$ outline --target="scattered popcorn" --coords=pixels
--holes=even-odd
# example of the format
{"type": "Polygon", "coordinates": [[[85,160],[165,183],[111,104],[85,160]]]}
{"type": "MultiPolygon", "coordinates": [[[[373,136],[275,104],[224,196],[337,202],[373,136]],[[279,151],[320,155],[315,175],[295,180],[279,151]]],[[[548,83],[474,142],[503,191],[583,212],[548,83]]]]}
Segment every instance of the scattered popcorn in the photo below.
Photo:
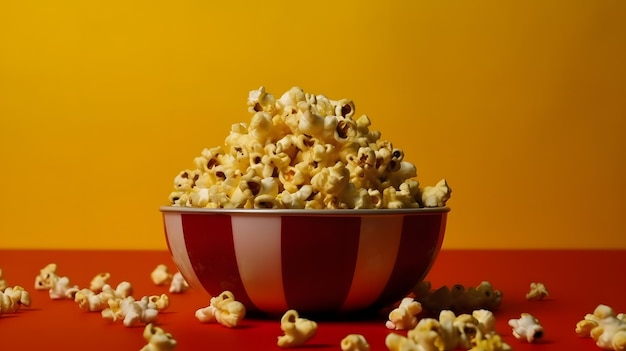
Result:
{"type": "Polygon", "coordinates": [[[460,323],[464,329],[458,329],[456,321],[456,316],[454,312],[449,310],[444,310],[440,312],[439,319],[439,330],[443,344],[442,349],[445,350],[453,350],[458,348],[462,342],[466,341],[468,345],[463,345],[468,349],[470,337],[465,337],[465,328],[470,325],[473,326],[472,331],[474,334],[478,322],[470,316],[472,320],[468,323],[460,323]]]}
{"type": "Polygon", "coordinates": [[[59,278],[54,282],[54,286],[49,290],[49,294],[50,298],[55,300],[58,299],[74,299],[75,295],[79,290],[78,286],[74,285],[70,285],[70,281],[69,278],[64,276],[59,278]]]}
{"type": "Polygon", "coordinates": [[[2,291],[0,291],[0,314],[14,313],[22,306],[30,306],[31,300],[30,295],[23,287],[19,286],[12,287],[7,287],[2,291]]]}
{"type": "Polygon", "coordinates": [[[468,351],[511,351],[512,347],[506,343],[502,341],[501,335],[495,334],[484,334],[479,331],[474,341],[474,346],[468,351]]]}
{"type": "Polygon", "coordinates": [[[595,309],[593,314],[587,314],[583,320],[579,321],[576,325],[576,332],[578,336],[585,337],[591,337],[595,341],[597,346],[603,349],[612,350],[626,350],[626,315],[621,313],[616,315],[613,309],[606,305],[600,304],[595,309]]]}
{"type": "Polygon", "coordinates": [[[120,300],[132,295],[133,290],[132,286],[129,282],[123,281],[117,285],[116,289],[113,289],[110,285],[105,283],[100,289],[99,293],[90,289],[80,289],[74,296],[74,301],[78,304],[79,308],[89,312],[97,312],[108,308],[111,301],[120,300]]]}
{"type": "Polygon", "coordinates": [[[388,320],[385,325],[388,329],[401,330],[406,330],[414,328],[417,325],[418,321],[416,316],[422,311],[421,304],[410,297],[406,297],[401,300],[400,305],[389,313],[388,320]]]}
{"type": "Polygon", "coordinates": [[[513,335],[519,340],[525,340],[530,343],[532,343],[543,337],[544,331],[538,320],[529,313],[522,313],[520,319],[511,319],[507,322],[513,329],[513,335]]]}
{"type": "Polygon", "coordinates": [[[166,332],[161,328],[157,327],[152,323],[148,323],[144,330],[143,337],[149,342],[139,351],[170,351],[175,349],[177,345],[176,341],[171,334],[166,332]]]}
{"type": "Polygon", "coordinates": [[[89,312],[94,312],[101,311],[109,307],[108,301],[104,296],[102,292],[97,294],[93,291],[89,289],[81,289],[74,295],[74,301],[78,304],[79,308],[89,312]]]}
{"type": "Polygon", "coordinates": [[[163,264],[159,264],[152,272],[151,274],[151,278],[154,283],[155,284],[160,286],[163,285],[169,285],[172,279],[172,275],[169,271],[168,267],[167,266],[163,264]]]}
{"type": "Polygon", "coordinates": [[[50,263],[40,270],[40,275],[36,276],[34,285],[35,289],[40,290],[49,290],[55,287],[56,283],[59,278],[56,273],[57,267],[56,263],[50,263]]]}
{"type": "Polygon", "coordinates": [[[7,287],[8,286],[6,282],[6,281],[3,276],[3,272],[1,268],[0,269],[0,292],[4,291],[7,287]]]}
{"type": "Polygon", "coordinates": [[[120,300],[116,299],[109,300],[109,308],[102,310],[101,314],[103,318],[114,322],[118,320],[122,320],[125,327],[131,327],[143,324],[155,323],[159,313],[155,305],[150,303],[148,295],[137,301],[131,295],[120,300]]]}
{"type": "Polygon", "coordinates": [[[172,279],[169,290],[170,293],[182,293],[186,291],[189,287],[189,285],[180,272],[176,272],[172,277],[172,279]]]}
{"type": "Polygon", "coordinates": [[[444,341],[441,332],[441,325],[438,320],[431,318],[422,318],[413,329],[409,330],[406,337],[393,333],[388,334],[385,340],[385,344],[390,351],[418,350],[423,351],[439,351],[444,350],[444,341]]]}
{"type": "Polygon", "coordinates": [[[502,298],[502,292],[498,290],[494,290],[491,284],[487,281],[483,281],[476,287],[472,287],[466,288],[458,284],[450,288],[443,286],[436,290],[431,290],[430,282],[422,281],[415,286],[412,292],[415,300],[419,302],[426,313],[433,315],[437,315],[443,310],[450,310],[456,313],[472,313],[472,311],[479,309],[496,310],[500,305],[502,298]]]}
{"type": "Polygon", "coordinates": [[[298,312],[292,309],[287,311],[281,318],[281,331],[282,329],[285,335],[278,337],[277,345],[282,348],[295,347],[302,345],[316,334],[317,328],[317,323],[307,319],[299,317],[298,312]]]}
{"type": "Polygon", "coordinates": [[[223,146],[205,149],[194,160],[194,168],[181,171],[174,179],[174,189],[169,196],[171,205],[213,208],[299,208],[318,209],[373,208],[399,208],[445,206],[452,192],[444,179],[435,186],[420,189],[415,165],[404,160],[404,152],[381,138],[381,132],[370,129],[371,121],[367,115],[355,117],[355,104],[349,99],[331,100],[324,96],[307,93],[298,87],[293,87],[277,99],[261,87],[250,92],[248,99],[248,110],[252,115],[250,122],[233,124],[223,146]]]}
{"type": "MultiPolygon", "coordinates": [[[[441,351],[438,347],[434,346],[434,342],[428,342],[423,346],[416,343],[411,339],[401,335],[394,333],[389,333],[385,339],[385,344],[389,351],[441,351]]],[[[436,336],[438,334],[434,331],[428,335],[436,336]]],[[[422,338],[423,341],[426,338],[422,338]]]]}
{"type": "Polygon", "coordinates": [[[110,277],[110,273],[106,272],[104,272],[97,275],[91,280],[89,289],[92,291],[97,293],[101,291],[103,287],[107,282],[110,277]]]}
{"type": "Polygon", "coordinates": [[[491,312],[484,310],[476,310],[469,314],[456,315],[452,310],[442,310],[438,319],[427,317],[421,318],[415,327],[407,332],[406,338],[396,334],[389,334],[386,340],[386,344],[389,350],[420,350],[447,351],[460,349],[482,350],[483,345],[488,351],[492,345],[495,350],[507,350],[508,345],[504,344],[494,330],[495,320],[491,312]],[[474,315],[480,317],[480,321],[474,315]]]}
{"type": "Polygon", "coordinates": [[[549,295],[548,291],[543,283],[535,282],[531,282],[530,285],[530,290],[526,295],[526,299],[529,300],[540,300],[549,295]]]}
{"type": "MultiPolygon", "coordinates": [[[[447,333],[457,333],[458,335],[457,347],[460,348],[467,349],[471,348],[478,332],[487,333],[478,319],[474,317],[474,313],[470,314],[462,314],[456,317],[452,311],[441,311],[448,313],[448,320],[452,321],[452,328],[449,327],[449,322],[444,323],[442,319],[443,315],[440,314],[440,321],[443,327],[452,330],[447,333]]],[[[493,322],[495,326],[495,318],[493,322]]],[[[491,332],[495,334],[495,331],[491,332]]]]}
{"type": "Polygon", "coordinates": [[[159,311],[163,311],[169,307],[169,296],[165,294],[161,294],[160,296],[158,295],[153,295],[148,297],[148,299],[150,303],[151,308],[155,308],[159,311]]]}
{"type": "Polygon", "coordinates": [[[342,351],[370,351],[370,346],[363,335],[357,334],[350,334],[343,338],[340,344],[342,351]]]}
{"type": "Polygon", "coordinates": [[[229,291],[224,291],[219,295],[211,298],[209,306],[197,310],[195,315],[198,320],[203,323],[209,323],[216,322],[230,328],[238,325],[245,316],[246,310],[244,305],[240,302],[235,300],[234,295],[229,291]]]}
{"type": "Polygon", "coordinates": [[[485,309],[480,309],[472,312],[472,316],[475,318],[478,323],[479,329],[485,334],[487,334],[495,332],[496,321],[493,312],[485,309]]]}

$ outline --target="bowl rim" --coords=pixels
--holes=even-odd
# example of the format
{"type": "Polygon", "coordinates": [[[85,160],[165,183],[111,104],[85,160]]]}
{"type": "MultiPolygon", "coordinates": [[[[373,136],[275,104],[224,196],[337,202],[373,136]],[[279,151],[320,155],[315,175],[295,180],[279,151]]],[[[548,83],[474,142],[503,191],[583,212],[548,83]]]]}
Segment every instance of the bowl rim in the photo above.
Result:
{"type": "Polygon", "coordinates": [[[308,215],[346,216],[379,215],[404,215],[427,214],[446,213],[450,211],[448,206],[439,207],[403,208],[397,209],[254,209],[232,208],[204,208],[180,206],[162,206],[158,209],[163,213],[184,213],[207,214],[230,214],[253,215],[293,215],[297,216],[308,215]]]}

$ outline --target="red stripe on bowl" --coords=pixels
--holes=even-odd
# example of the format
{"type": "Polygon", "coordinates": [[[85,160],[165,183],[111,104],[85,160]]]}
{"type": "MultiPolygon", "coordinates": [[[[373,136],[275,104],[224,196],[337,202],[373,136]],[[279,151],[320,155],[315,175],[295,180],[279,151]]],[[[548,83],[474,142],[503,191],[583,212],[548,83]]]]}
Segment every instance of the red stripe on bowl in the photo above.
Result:
{"type": "Polygon", "coordinates": [[[212,215],[187,213],[182,215],[182,222],[187,250],[192,267],[202,285],[210,295],[215,296],[227,290],[232,292],[237,300],[244,304],[248,310],[256,310],[246,293],[239,274],[234,247],[231,222],[231,216],[218,214],[212,215]]]}
{"type": "Polygon", "coordinates": [[[360,230],[360,218],[301,216],[287,216],[282,218],[282,261],[283,281],[288,307],[298,310],[301,314],[337,312],[343,305],[349,292],[357,258],[360,230]],[[310,279],[302,279],[303,276],[310,279]]]}
{"type": "Polygon", "coordinates": [[[363,309],[371,305],[380,295],[387,284],[390,274],[394,268],[401,238],[403,218],[400,214],[393,216],[382,216],[362,217],[361,222],[360,237],[357,262],[349,294],[341,311],[350,311],[363,309]]]}
{"type": "Polygon", "coordinates": [[[379,306],[385,306],[400,300],[403,296],[397,296],[398,292],[405,292],[407,295],[415,285],[424,278],[431,266],[431,262],[438,253],[444,231],[442,227],[445,222],[442,218],[442,213],[437,213],[433,214],[426,214],[410,215],[404,216],[402,234],[396,263],[387,285],[385,289],[375,304],[379,306]]]}

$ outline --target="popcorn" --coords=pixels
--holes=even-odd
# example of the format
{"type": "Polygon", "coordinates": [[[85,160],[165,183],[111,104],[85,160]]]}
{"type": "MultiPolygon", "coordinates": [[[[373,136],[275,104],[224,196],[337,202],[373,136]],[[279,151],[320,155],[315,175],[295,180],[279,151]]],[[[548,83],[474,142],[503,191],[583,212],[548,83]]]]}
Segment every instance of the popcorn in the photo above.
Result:
{"type": "Polygon", "coordinates": [[[519,340],[525,340],[530,343],[542,338],[544,333],[543,327],[540,325],[538,320],[529,313],[522,313],[520,319],[511,319],[507,322],[513,329],[513,335],[519,340]]]}
{"type": "Polygon", "coordinates": [[[493,288],[490,282],[486,281],[481,282],[478,286],[466,288],[461,285],[455,285],[451,287],[443,286],[436,290],[432,290],[430,283],[426,281],[422,281],[415,286],[412,292],[416,301],[420,302],[424,311],[431,314],[437,314],[443,310],[451,310],[457,313],[471,313],[475,310],[480,309],[494,310],[498,308],[502,299],[502,292],[493,288]]]}
{"type": "MultiPolygon", "coordinates": [[[[464,349],[468,349],[472,347],[472,343],[475,339],[478,332],[481,331],[485,332],[481,324],[473,315],[475,313],[469,314],[462,314],[455,317],[453,312],[449,311],[450,317],[454,317],[454,319],[450,318],[452,321],[453,330],[455,330],[458,334],[458,346],[464,349]]],[[[440,314],[440,321],[442,316],[440,314]]],[[[494,324],[495,324],[495,319],[493,320],[494,324]]]]}
{"type": "Polygon", "coordinates": [[[174,178],[174,189],[169,196],[170,205],[215,208],[295,208],[304,209],[399,208],[444,206],[452,193],[444,179],[433,187],[419,188],[415,166],[404,159],[404,152],[381,138],[381,132],[370,129],[371,121],[367,115],[356,116],[354,102],[348,99],[332,100],[324,96],[307,93],[298,87],[293,87],[276,99],[262,87],[250,92],[247,100],[248,112],[252,114],[249,123],[234,123],[222,146],[206,149],[193,161],[195,168],[182,171],[174,178]]]}
{"type": "Polygon", "coordinates": [[[420,303],[409,297],[406,297],[401,300],[400,305],[389,313],[388,320],[386,323],[386,327],[389,329],[402,330],[406,330],[414,328],[418,322],[416,315],[420,313],[422,309],[420,303]]]}
{"type": "Polygon", "coordinates": [[[109,308],[102,310],[101,314],[103,318],[114,322],[118,320],[122,320],[124,326],[131,327],[139,325],[143,323],[147,324],[156,322],[159,313],[155,305],[151,303],[148,296],[143,296],[138,302],[133,296],[128,296],[122,299],[109,299],[109,308]]]}
{"type": "Polygon", "coordinates": [[[50,263],[40,270],[40,274],[35,278],[35,282],[34,286],[36,290],[50,290],[55,286],[56,282],[59,278],[56,273],[57,265],[54,263],[50,263]]]}
{"type": "Polygon", "coordinates": [[[244,305],[240,302],[235,300],[234,295],[229,291],[224,291],[219,295],[211,298],[209,306],[197,310],[195,313],[196,318],[203,323],[209,323],[216,322],[230,328],[237,326],[245,316],[246,310],[244,305]]]}
{"type": "MultiPolygon", "coordinates": [[[[456,317],[453,311],[448,310],[444,310],[440,312],[439,318],[439,322],[440,326],[439,331],[441,335],[442,345],[442,350],[452,350],[457,348],[462,342],[461,336],[463,335],[460,333],[465,331],[463,329],[459,330],[455,324],[456,317]]],[[[472,323],[473,327],[478,323],[472,323]]]]}
{"type": "Polygon", "coordinates": [[[537,282],[531,282],[530,285],[530,290],[526,295],[526,299],[529,300],[540,300],[549,295],[548,291],[543,283],[537,282]]]}
{"type": "Polygon", "coordinates": [[[172,280],[170,284],[169,292],[172,293],[182,293],[186,291],[189,287],[189,285],[180,272],[176,272],[172,277],[172,280]]]}
{"type": "Polygon", "coordinates": [[[97,294],[93,291],[89,289],[81,289],[74,295],[74,300],[78,305],[82,309],[86,311],[91,312],[102,311],[108,307],[108,300],[104,299],[102,294],[97,294]]]}
{"type": "Polygon", "coordinates": [[[370,351],[370,346],[364,336],[359,334],[350,334],[345,337],[341,340],[340,346],[342,351],[370,351]]]}
{"type": "Polygon", "coordinates": [[[172,277],[171,273],[169,273],[169,270],[167,266],[163,264],[159,264],[151,273],[151,278],[154,284],[159,285],[166,285],[170,284],[172,277]]]}
{"type": "Polygon", "coordinates": [[[30,295],[23,287],[19,286],[15,286],[13,287],[7,287],[2,291],[0,291],[0,315],[8,313],[14,313],[22,306],[30,306],[31,300],[30,295]]]}
{"type": "Polygon", "coordinates": [[[484,334],[479,331],[474,341],[474,346],[468,351],[510,351],[512,350],[511,346],[504,342],[502,340],[501,336],[497,334],[484,334]]]}
{"type": "Polygon", "coordinates": [[[59,278],[54,282],[54,286],[49,290],[49,294],[50,298],[54,300],[59,299],[74,299],[75,295],[79,290],[78,285],[70,285],[70,281],[68,277],[64,276],[59,278]]]}
{"type": "Polygon", "coordinates": [[[92,280],[91,280],[89,289],[94,292],[100,292],[110,277],[110,273],[106,272],[105,272],[97,274],[92,280]]]}
{"type": "Polygon", "coordinates": [[[457,316],[452,310],[441,310],[438,319],[427,317],[420,319],[416,326],[407,332],[406,338],[394,333],[388,335],[385,341],[389,350],[420,350],[447,351],[460,349],[477,351],[484,350],[511,350],[510,346],[502,342],[500,336],[495,333],[495,319],[492,313],[486,310],[476,310],[469,314],[461,314],[457,316]]]}
{"type": "Polygon", "coordinates": [[[157,310],[160,311],[166,310],[169,306],[170,305],[169,296],[165,294],[160,294],[162,295],[152,295],[148,297],[149,303],[149,307],[157,310]]]}
{"type": "MultiPolygon", "coordinates": [[[[78,304],[79,308],[89,312],[95,312],[102,311],[110,307],[110,304],[114,301],[118,300],[120,301],[125,298],[132,295],[133,290],[132,285],[128,282],[124,281],[117,285],[116,289],[113,289],[109,284],[105,284],[100,287],[99,292],[97,292],[91,289],[80,289],[74,296],[74,301],[78,304]]],[[[97,288],[99,284],[95,284],[97,288]]],[[[94,284],[90,286],[94,287],[94,284]]]]}
{"type": "Polygon", "coordinates": [[[493,312],[485,309],[481,309],[472,311],[472,316],[476,319],[479,328],[483,333],[487,334],[495,332],[496,321],[493,312]]]}
{"type": "Polygon", "coordinates": [[[290,309],[281,317],[281,331],[282,329],[285,335],[278,337],[277,345],[282,348],[295,347],[302,345],[316,334],[317,328],[317,323],[313,321],[303,318],[301,318],[296,310],[290,309]]]}
{"type": "Polygon", "coordinates": [[[593,338],[597,346],[603,349],[614,350],[622,350],[626,349],[626,316],[620,313],[616,315],[613,309],[606,305],[600,304],[595,309],[593,314],[587,314],[583,320],[579,321],[576,325],[576,332],[578,336],[585,337],[589,337],[593,338]]]}
{"type": "Polygon", "coordinates": [[[148,342],[140,351],[170,351],[175,349],[177,345],[176,341],[171,334],[166,332],[161,328],[157,327],[152,323],[148,323],[144,329],[143,336],[148,342]]]}
{"type": "Polygon", "coordinates": [[[424,207],[435,207],[444,206],[447,201],[450,197],[452,190],[449,188],[445,179],[441,179],[434,187],[426,186],[421,193],[421,201],[424,207]]]}
{"type": "MultiPolygon", "coordinates": [[[[385,344],[389,351],[440,351],[437,347],[431,344],[424,346],[416,344],[413,340],[404,336],[394,333],[389,333],[385,339],[385,344]]],[[[433,334],[437,334],[434,331],[433,334]]]]}
{"type": "Polygon", "coordinates": [[[441,325],[438,320],[431,318],[422,318],[418,323],[416,327],[408,332],[406,338],[402,337],[389,337],[396,334],[389,334],[386,340],[386,344],[390,351],[399,350],[412,350],[437,351],[444,350],[444,341],[441,332],[441,325]]]}
{"type": "Polygon", "coordinates": [[[6,281],[3,276],[3,272],[1,268],[0,269],[0,292],[4,291],[7,287],[8,286],[6,282],[6,281]]]}

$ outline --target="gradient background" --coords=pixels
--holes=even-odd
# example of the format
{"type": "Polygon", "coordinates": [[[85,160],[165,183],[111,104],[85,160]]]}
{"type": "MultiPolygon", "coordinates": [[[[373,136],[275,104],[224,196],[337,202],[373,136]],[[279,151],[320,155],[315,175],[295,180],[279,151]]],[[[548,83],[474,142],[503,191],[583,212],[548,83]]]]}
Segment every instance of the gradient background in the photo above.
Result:
{"type": "Polygon", "coordinates": [[[453,189],[445,248],[625,248],[626,186],[626,1],[376,1],[231,1],[224,5],[205,1],[67,1],[0,1],[0,248],[166,249],[159,206],[166,204],[176,173],[189,167],[204,147],[220,146],[233,123],[250,121],[246,103],[248,92],[262,85],[277,97],[293,85],[333,99],[353,98],[359,114],[368,114],[384,139],[391,140],[417,167],[421,185],[430,185],[445,177],[453,189]]]}

